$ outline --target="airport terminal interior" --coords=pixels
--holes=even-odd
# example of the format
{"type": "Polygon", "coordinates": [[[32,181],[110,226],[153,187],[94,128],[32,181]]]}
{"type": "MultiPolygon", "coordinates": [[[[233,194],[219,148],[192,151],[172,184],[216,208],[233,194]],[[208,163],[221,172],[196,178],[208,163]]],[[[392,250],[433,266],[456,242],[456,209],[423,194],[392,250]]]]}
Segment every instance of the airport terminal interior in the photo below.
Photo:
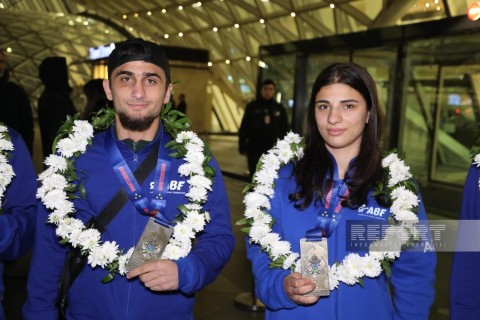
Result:
{"type": "MultiPolygon", "coordinates": [[[[226,182],[233,224],[242,217],[244,209],[242,190],[248,182],[247,159],[238,152],[238,131],[246,103],[255,98],[262,79],[272,78],[277,82],[277,100],[286,107],[292,132],[302,133],[303,118],[314,79],[323,68],[334,62],[355,62],[365,67],[375,79],[385,117],[384,149],[396,149],[406,155],[406,162],[419,183],[429,220],[457,219],[459,212],[463,185],[470,162],[469,150],[480,134],[480,30],[479,11],[468,12],[478,2],[470,0],[177,0],[0,0],[0,47],[5,51],[11,80],[27,90],[36,119],[37,101],[43,89],[38,74],[38,66],[45,57],[66,56],[73,101],[79,113],[84,109],[83,85],[92,78],[106,78],[106,58],[115,44],[129,38],[141,37],[164,45],[171,64],[175,98],[184,93],[188,104],[187,115],[192,121],[192,129],[208,142],[219,163],[226,182]]],[[[237,243],[231,260],[215,282],[197,294],[195,319],[264,319],[263,306],[252,294],[252,280],[249,261],[245,257],[244,236],[234,224],[237,243]]],[[[21,319],[20,309],[25,297],[25,284],[29,259],[28,255],[18,261],[6,262],[4,277],[7,290],[4,300],[8,319],[21,319]]],[[[438,252],[436,295],[430,319],[445,320],[449,318],[449,282],[452,252],[438,252]]],[[[38,174],[42,169],[42,148],[39,129],[36,122],[33,161],[38,174]]]]}

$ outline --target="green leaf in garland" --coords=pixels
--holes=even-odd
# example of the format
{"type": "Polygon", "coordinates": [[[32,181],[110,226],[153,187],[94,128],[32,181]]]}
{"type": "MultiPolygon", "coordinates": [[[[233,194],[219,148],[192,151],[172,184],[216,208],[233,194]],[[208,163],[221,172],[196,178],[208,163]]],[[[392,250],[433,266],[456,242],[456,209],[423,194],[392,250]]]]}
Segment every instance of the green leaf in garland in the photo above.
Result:
{"type": "Polygon", "coordinates": [[[105,284],[111,282],[113,279],[114,281],[115,276],[113,272],[110,272],[100,281],[105,284]]]}

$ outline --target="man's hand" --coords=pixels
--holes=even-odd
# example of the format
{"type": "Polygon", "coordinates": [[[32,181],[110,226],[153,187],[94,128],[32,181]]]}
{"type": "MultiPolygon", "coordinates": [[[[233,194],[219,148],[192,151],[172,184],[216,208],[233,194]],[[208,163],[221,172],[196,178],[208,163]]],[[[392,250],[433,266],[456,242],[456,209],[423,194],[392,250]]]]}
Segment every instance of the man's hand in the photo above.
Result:
{"type": "Polygon", "coordinates": [[[308,278],[302,278],[300,273],[295,272],[287,276],[284,280],[284,289],[287,294],[292,301],[298,304],[305,305],[313,304],[319,300],[319,296],[305,296],[304,294],[308,293],[314,290],[316,286],[312,279],[308,278]]]}
{"type": "Polygon", "coordinates": [[[175,262],[168,260],[153,260],[133,269],[127,273],[127,278],[131,279],[138,276],[140,281],[148,288],[153,291],[169,291],[178,289],[178,267],[175,262]]]}

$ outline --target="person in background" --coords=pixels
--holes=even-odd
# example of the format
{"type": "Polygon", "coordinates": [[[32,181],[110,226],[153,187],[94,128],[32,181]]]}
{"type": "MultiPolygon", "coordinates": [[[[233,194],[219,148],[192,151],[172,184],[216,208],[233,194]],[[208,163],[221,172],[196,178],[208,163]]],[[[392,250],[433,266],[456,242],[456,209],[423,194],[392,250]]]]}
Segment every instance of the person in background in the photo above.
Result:
{"type": "MultiPolygon", "coordinates": [[[[23,289],[18,286],[18,278],[15,287],[4,287],[3,278],[4,268],[8,262],[12,262],[20,258],[32,249],[34,237],[36,212],[37,208],[37,201],[36,196],[37,186],[36,175],[29,152],[20,134],[10,127],[0,124],[0,170],[1,174],[0,185],[0,297],[3,301],[0,304],[0,319],[4,319],[3,297],[9,294],[5,289],[19,292],[23,289]]],[[[15,313],[12,305],[7,305],[8,311],[15,313]]]]}
{"type": "Polygon", "coordinates": [[[247,156],[248,167],[250,176],[254,173],[258,161],[261,155],[272,147],[276,143],[277,139],[283,138],[289,129],[286,110],[282,105],[275,101],[276,89],[275,83],[271,79],[267,79],[262,82],[259,95],[257,99],[247,104],[244,113],[238,133],[239,139],[239,153],[247,156]]]}
{"type": "Polygon", "coordinates": [[[16,84],[9,81],[9,71],[6,62],[7,57],[5,51],[0,48],[0,121],[20,133],[28,149],[31,157],[33,154],[34,130],[34,124],[32,108],[27,94],[23,88],[16,84]]]}
{"type": "Polygon", "coordinates": [[[52,148],[53,142],[61,125],[66,119],[68,115],[72,116],[76,113],[76,109],[70,95],[72,90],[69,84],[68,75],[68,69],[65,57],[47,57],[41,63],[39,67],[39,77],[44,86],[44,90],[41,95],[38,101],[38,118],[41,135],[43,154],[44,159],[52,153],[52,148]]]}
{"type": "MultiPolygon", "coordinates": [[[[374,228],[383,228],[378,223],[388,224],[389,217],[400,219],[396,212],[407,203],[417,207],[417,214],[406,207],[401,220],[419,219],[426,220],[424,205],[418,193],[402,191],[401,200],[392,205],[394,199],[384,186],[402,190],[399,184],[382,166],[381,141],[382,116],[374,80],[365,69],[355,63],[337,63],[329,66],[319,74],[313,85],[306,116],[305,147],[297,162],[292,160],[277,170],[278,176],[271,185],[272,192],[264,188],[259,191],[271,198],[270,205],[263,203],[262,207],[269,212],[269,218],[261,216],[257,204],[268,197],[250,196],[245,198],[246,212],[255,219],[247,241],[247,254],[252,263],[256,286],[257,297],[266,305],[266,319],[284,320],[289,319],[392,319],[427,320],[434,297],[436,257],[435,252],[401,251],[392,240],[392,247],[382,246],[380,252],[369,251],[369,243],[358,252],[348,249],[348,223],[355,222],[366,228],[365,222],[375,223],[374,228]],[[295,259],[294,253],[301,255],[301,271],[288,270],[295,260],[286,259],[283,263],[272,264],[276,257],[288,253],[295,259]],[[383,271],[381,261],[390,265],[391,277],[383,271]],[[374,186],[381,188],[386,194],[374,194],[374,186]],[[267,232],[263,226],[272,223],[272,232],[267,232]]],[[[253,175],[258,184],[269,176],[277,176],[269,170],[275,169],[274,153],[268,153],[263,163],[265,174],[253,175]]],[[[279,162],[294,149],[281,143],[283,152],[278,152],[279,162]]],[[[392,153],[388,161],[397,167],[403,164],[392,153]]],[[[410,181],[409,175],[394,176],[401,181],[410,181]]],[[[409,187],[417,188],[412,180],[409,187]]]]}
{"type": "MultiPolygon", "coordinates": [[[[140,254],[146,257],[162,249],[156,235],[161,233],[168,242],[162,257],[132,265],[125,265],[118,260],[118,273],[112,281],[102,284],[102,279],[109,274],[100,251],[93,251],[96,247],[85,250],[88,257],[88,263],[70,287],[65,317],[69,319],[159,319],[180,320],[193,319],[195,293],[214,281],[230,258],[235,242],[231,225],[228,199],[220,168],[212,155],[205,155],[203,143],[193,132],[183,131],[172,137],[168,121],[163,121],[162,107],[169,101],[172,90],[169,62],[162,47],[155,43],[141,39],[131,39],[117,45],[108,58],[108,80],[104,80],[104,89],[114,108],[114,125],[94,135],[87,150],[75,160],[76,173],[85,190],[86,197],[82,197],[79,190],[72,199],[76,211],[74,216],[85,224],[98,216],[120,189],[127,190],[126,204],[120,206],[101,237],[102,247],[109,247],[113,243],[126,251],[140,242],[140,254]],[[139,168],[149,174],[142,183],[133,172],[139,168]],[[183,156],[174,157],[170,148],[176,146],[188,153],[183,156]],[[151,159],[153,154],[155,168],[147,170],[142,164],[145,159],[151,159]],[[173,228],[173,236],[167,237],[166,228],[173,228]],[[189,140],[183,145],[177,145],[182,138],[189,140]],[[130,188],[135,185],[135,192],[130,188]]],[[[54,225],[45,223],[50,215],[56,216],[51,203],[49,210],[42,204],[38,210],[36,244],[33,253],[28,282],[28,299],[23,309],[23,319],[57,319],[60,310],[56,304],[58,293],[57,288],[69,247],[61,244],[54,225]]],[[[79,238],[68,237],[68,243],[86,247],[92,242],[82,242],[79,238]]],[[[72,236],[79,233],[78,223],[73,225],[72,236]]],[[[48,202],[48,193],[40,199],[44,204],[48,202]]],[[[59,225],[66,226],[69,222],[63,219],[59,225]]],[[[124,262],[131,259],[126,254],[124,262]]],[[[43,183],[40,189],[48,188],[43,183]]],[[[50,159],[59,159],[52,155],[50,159]]]]}
{"type": "Polygon", "coordinates": [[[85,107],[83,111],[82,118],[83,119],[91,121],[92,119],[92,114],[109,105],[107,97],[105,92],[103,88],[103,79],[91,79],[84,85],[83,89],[86,99],[85,107]]]}
{"type": "Polygon", "coordinates": [[[480,262],[480,243],[479,239],[480,207],[480,136],[472,149],[473,161],[468,171],[464,186],[459,222],[456,250],[453,257],[450,281],[450,314],[451,320],[473,320],[480,319],[480,279],[478,276],[478,265],[480,262]]]}
{"type": "Polygon", "coordinates": [[[186,98],[185,94],[181,93],[178,97],[178,103],[175,108],[180,112],[181,112],[184,114],[186,114],[187,108],[186,98]]]}

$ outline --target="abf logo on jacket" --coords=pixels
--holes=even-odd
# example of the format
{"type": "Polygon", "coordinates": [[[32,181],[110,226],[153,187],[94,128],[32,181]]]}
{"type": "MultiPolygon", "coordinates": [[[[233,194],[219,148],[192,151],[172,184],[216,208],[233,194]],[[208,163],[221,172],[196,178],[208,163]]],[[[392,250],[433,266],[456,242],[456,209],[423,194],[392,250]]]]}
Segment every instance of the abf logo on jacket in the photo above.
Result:
{"type": "Polygon", "coordinates": [[[386,212],[387,212],[387,208],[372,207],[364,205],[363,205],[358,208],[359,215],[363,216],[367,216],[374,217],[382,219],[386,212]]]}

